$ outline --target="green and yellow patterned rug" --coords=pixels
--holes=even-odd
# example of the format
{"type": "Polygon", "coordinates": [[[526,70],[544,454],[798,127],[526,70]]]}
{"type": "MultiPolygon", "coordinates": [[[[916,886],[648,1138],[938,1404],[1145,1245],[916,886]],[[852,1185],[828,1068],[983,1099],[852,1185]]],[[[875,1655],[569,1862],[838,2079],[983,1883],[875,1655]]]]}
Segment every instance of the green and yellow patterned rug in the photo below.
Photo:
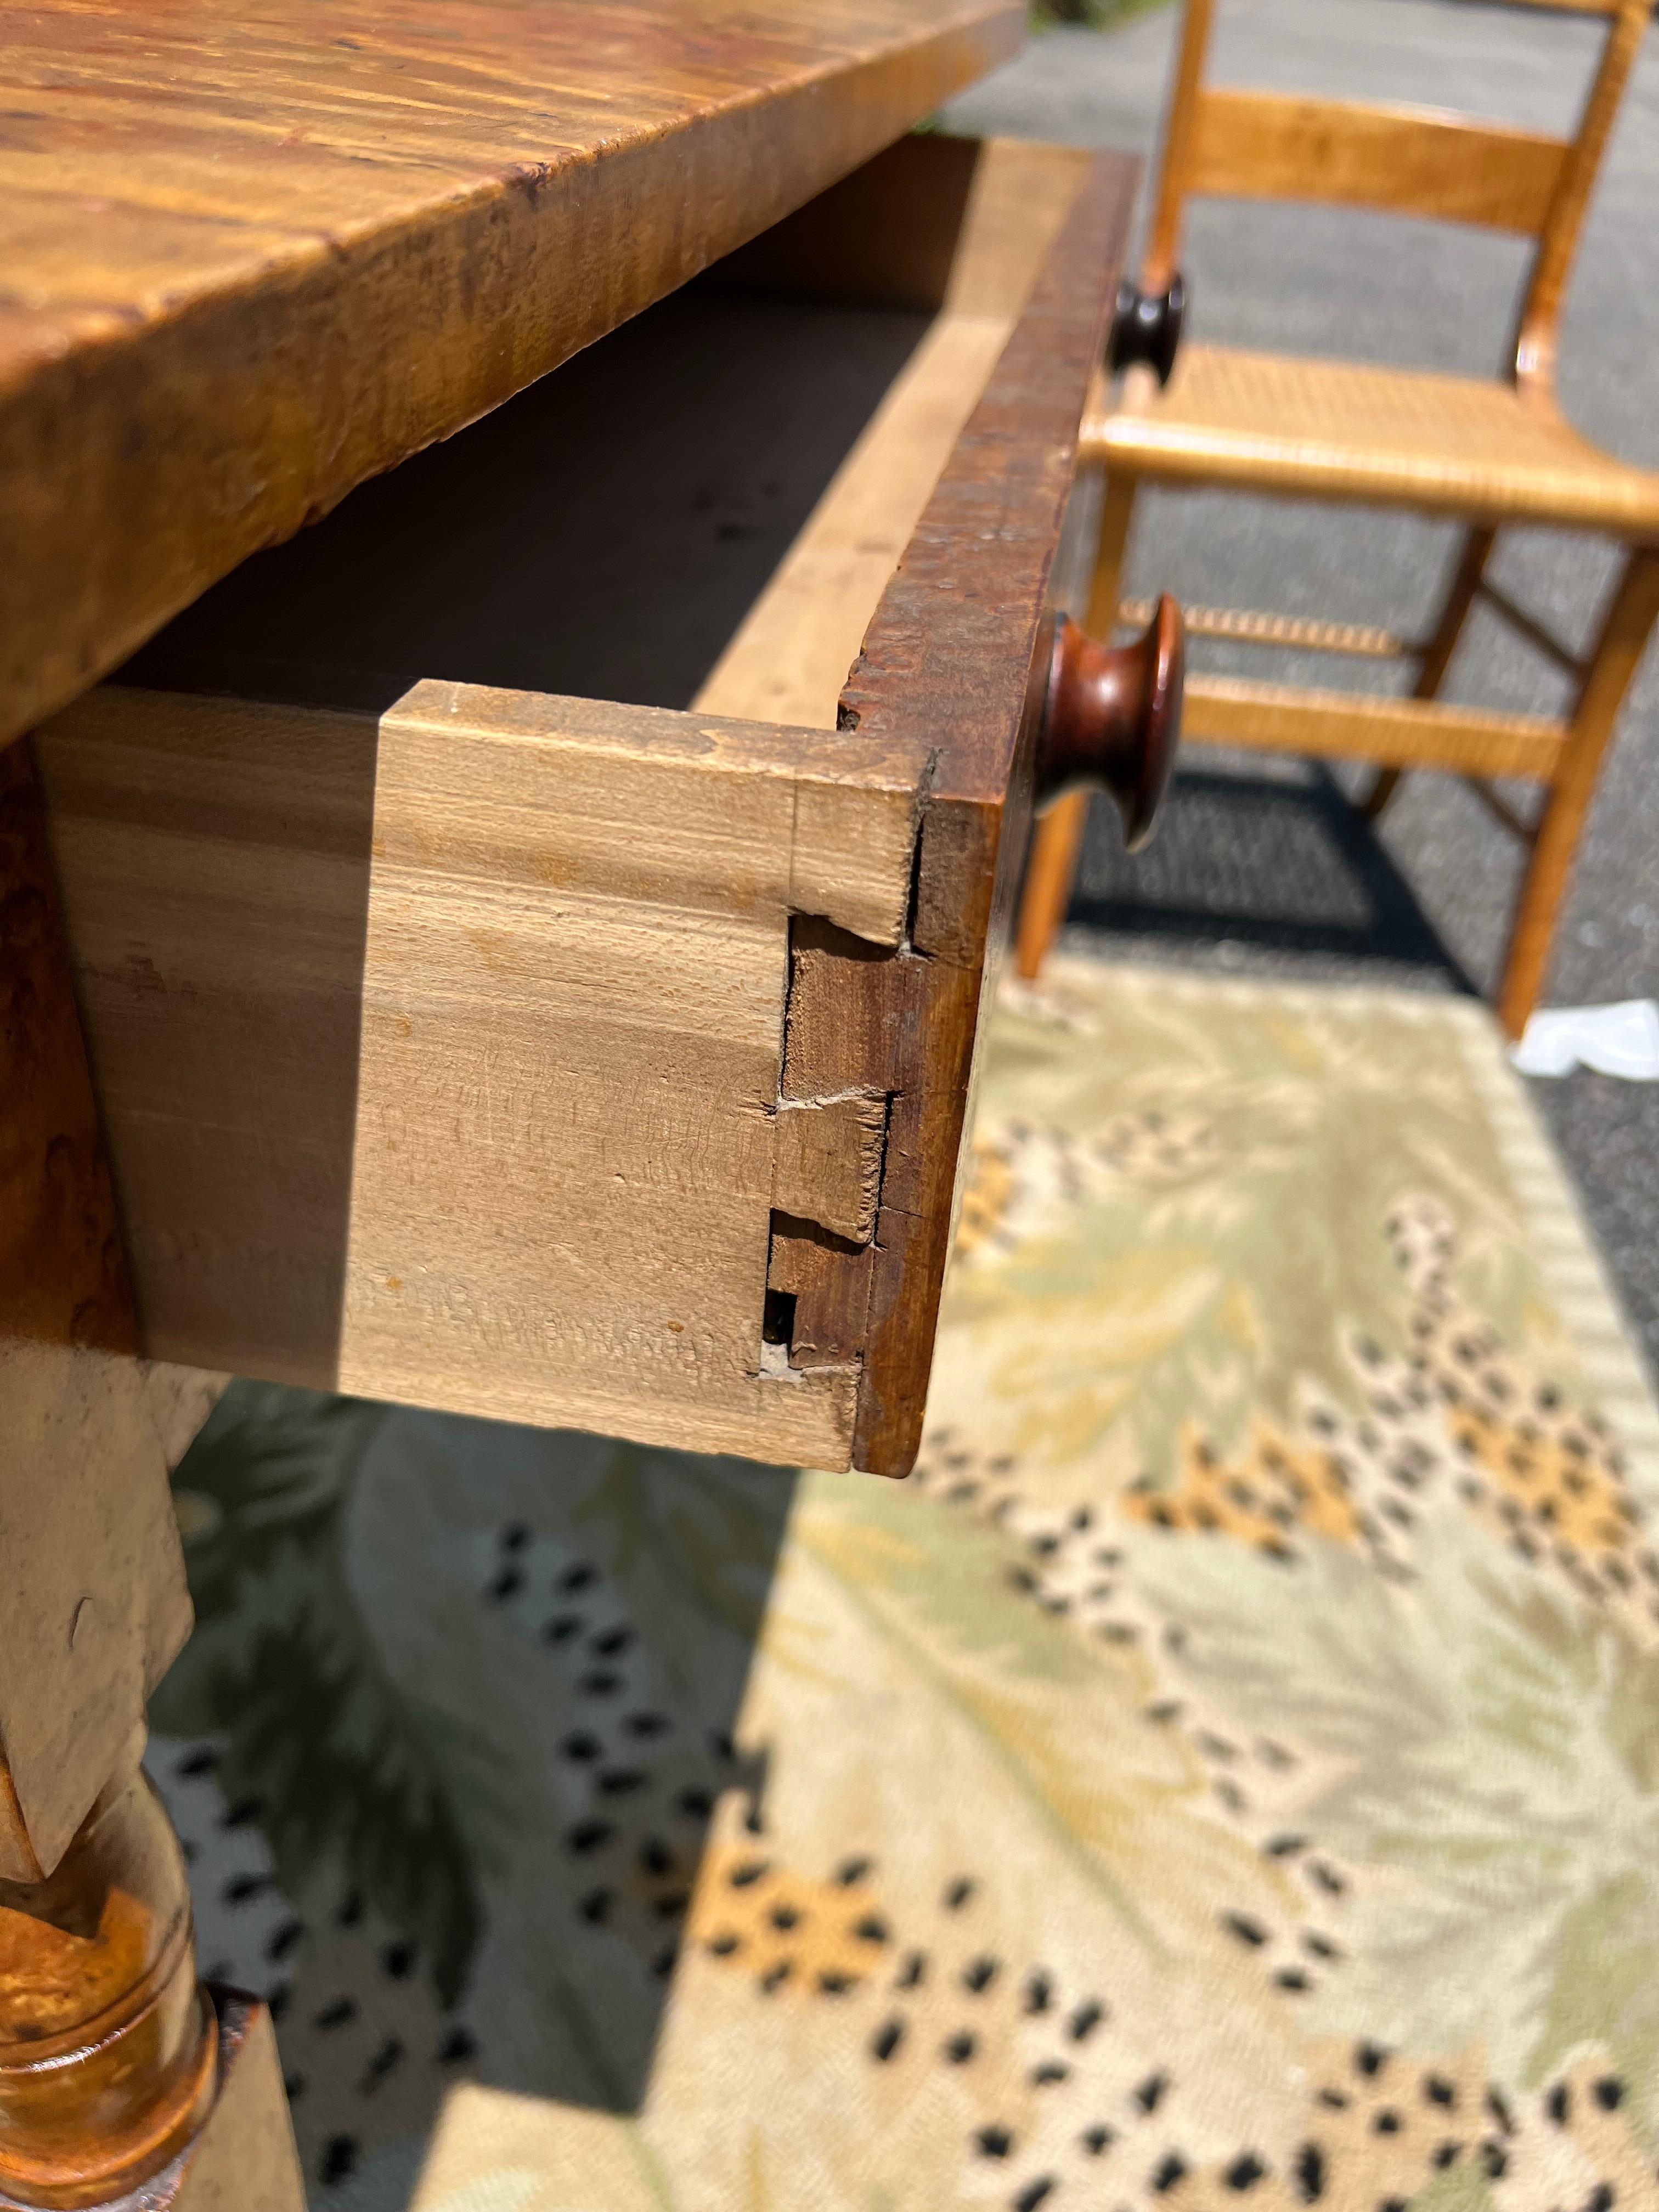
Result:
{"type": "Polygon", "coordinates": [[[1659,1506],[1659,1425],[1559,1176],[1483,1012],[1443,999],[1268,988],[1057,963],[1046,995],[1000,1012],[921,1468],[908,1486],[769,1469],[238,1386],[178,1475],[199,1628],[155,1703],[152,1765],[192,1852],[204,1965],[271,1994],[315,2205],[428,2212],[1080,2212],[1319,2205],[1335,2212],[1607,2212],[1659,2204],[1659,1562],[1644,1523],[1659,1506]]]}

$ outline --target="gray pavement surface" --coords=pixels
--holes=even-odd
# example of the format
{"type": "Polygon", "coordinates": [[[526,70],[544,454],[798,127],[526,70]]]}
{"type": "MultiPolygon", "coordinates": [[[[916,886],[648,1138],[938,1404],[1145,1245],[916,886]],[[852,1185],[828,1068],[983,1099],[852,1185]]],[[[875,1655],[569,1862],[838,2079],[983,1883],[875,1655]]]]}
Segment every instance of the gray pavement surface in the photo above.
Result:
{"type": "MultiPolygon", "coordinates": [[[[1520,869],[1519,848],[1467,787],[1435,774],[1408,778],[1377,833],[1348,802],[1358,777],[1302,762],[1194,750],[1181,769],[1163,828],[1147,854],[1126,857],[1107,803],[1095,803],[1067,934],[1073,947],[1235,969],[1491,992],[1520,869]]],[[[1183,260],[1191,296],[1189,331],[1206,341],[1485,374],[1503,364],[1526,248],[1483,233],[1348,210],[1209,203],[1194,208],[1183,260]]],[[[1212,64],[1218,81],[1432,104],[1547,129],[1571,128],[1601,27],[1583,16],[1451,0],[1222,0],[1212,64]]],[[[1129,591],[1415,629],[1436,600],[1455,534],[1412,518],[1201,494],[1144,495],[1129,556],[1129,591]]],[[[1640,58],[1586,231],[1564,326],[1560,385],[1565,410],[1585,434],[1629,461],[1659,467],[1659,33],[1640,58]]],[[[1659,649],[1649,649],[1606,769],[1559,935],[1546,1003],[1568,1005],[1659,994],[1659,649]]],[[[1166,8],[1110,33],[1057,28],[946,111],[945,127],[1154,150],[1176,16],[1166,8]]],[[[1533,1088],[1575,1179],[1650,1365],[1659,1374],[1659,1088],[1583,1073],[1533,1088]]],[[[1592,538],[1531,532],[1506,538],[1495,572],[1510,591],[1577,644],[1588,639],[1612,571],[1613,551],[1592,538]]],[[[1557,709],[1562,679],[1482,613],[1455,665],[1447,695],[1526,712],[1557,709]]],[[[1199,644],[1192,665],[1319,682],[1397,684],[1385,664],[1322,661],[1199,644]]]]}

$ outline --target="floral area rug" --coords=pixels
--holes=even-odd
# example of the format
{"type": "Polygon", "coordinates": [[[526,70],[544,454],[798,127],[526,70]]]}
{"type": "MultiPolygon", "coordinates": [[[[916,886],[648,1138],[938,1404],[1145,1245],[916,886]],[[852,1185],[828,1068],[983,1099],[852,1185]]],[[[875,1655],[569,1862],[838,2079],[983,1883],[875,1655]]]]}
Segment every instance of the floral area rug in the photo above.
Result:
{"type": "Polygon", "coordinates": [[[1482,1011],[1442,999],[1290,989],[1057,963],[1047,994],[1000,1010],[921,1466],[908,1485],[779,1470],[236,1386],[177,1475],[199,1626],[155,1704],[151,1763],[191,1852],[204,1967],[271,1995],[314,2206],[428,2212],[1067,2212],[1316,2206],[1352,2212],[1606,2212],[1659,2203],[1659,1425],[1557,1172],[1482,1011]]]}

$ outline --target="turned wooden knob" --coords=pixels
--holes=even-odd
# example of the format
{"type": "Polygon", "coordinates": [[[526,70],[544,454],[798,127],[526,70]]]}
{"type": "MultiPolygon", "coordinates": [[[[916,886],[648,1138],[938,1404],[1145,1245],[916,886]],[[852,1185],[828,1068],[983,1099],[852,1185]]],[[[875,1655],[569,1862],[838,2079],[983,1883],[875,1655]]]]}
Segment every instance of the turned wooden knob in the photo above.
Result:
{"type": "Polygon", "coordinates": [[[1121,811],[1128,850],[1139,850],[1150,836],[1169,784],[1178,738],[1184,678],[1184,632],[1179,605],[1165,593],[1143,636],[1123,647],[1103,646],[1061,616],[1054,636],[1044,720],[1038,737],[1035,792],[1040,805],[1080,785],[1099,785],[1110,793],[1121,811]]]}
{"type": "Polygon", "coordinates": [[[1187,302],[1184,278],[1177,272],[1163,294],[1149,295],[1127,280],[1119,285],[1106,355],[1107,367],[1114,374],[1139,363],[1152,368],[1161,387],[1169,384],[1181,340],[1187,302]]]}

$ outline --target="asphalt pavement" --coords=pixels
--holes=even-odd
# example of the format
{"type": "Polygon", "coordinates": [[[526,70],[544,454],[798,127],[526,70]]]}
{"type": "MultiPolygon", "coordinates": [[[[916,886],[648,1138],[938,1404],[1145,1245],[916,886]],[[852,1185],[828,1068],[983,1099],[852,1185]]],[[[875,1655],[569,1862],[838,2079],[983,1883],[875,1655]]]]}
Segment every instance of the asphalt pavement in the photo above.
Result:
{"type": "MultiPolygon", "coordinates": [[[[1125,856],[1109,804],[1096,801],[1066,937],[1072,949],[1286,975],[1491,994],[1520,866],[1520,848],[1468,788],[1437,774],[1412,775],[1376,832],[1349,802],[1360,777],[1304,762],[1195,749],[1185,758],[1159,836],[1143,856],[1125,856]]],[[[1524,244],[1486,234],[1352,210],[1209,202],[1193,208],[1185,254],[1191,334],[1206,341],[1483,374],[1501,368],[1527,257],[1524,244]]],[[[1216,80],[1351,97],[1413,100],[1562,132],[1572,128],[1601,27],[1583,15],[1459,0],[1221,0],[1212,66],[1216,80]]],[[[1144,495],[1129,557],[1128,591],[1173,590],[1185,600],[1419,629],[1437,599],[1455,533],[1409,517],[1211,494],[1144,495]]],[[[1564,325],[1559,389],[1567,414],[1588,436],[1632,463],[1659,465],[1659,30],[1639,59],[1585,233],[1564,325]]],[[[1659,646],[1648,651],[1605,771],[1557,940],[1546,1005],[1577,1005],[1659,994],[1659,646]]],[[[945,127],[1154,151],[1176,16],[1164,8],[1110,32],[1055,28],[945,112],[945,127]]],[[[1638,1339],[1659,1375],[1659,1087],[1583,1073],[1531,1087],[1567,1162],[1638,1339]]],[[[1506,537],[1494,574],[1573,645],[1588,640],[1613,572],[1613,550],[1584,537],[1530,532],[1506,537]]],[[[1522,712],[1556,712],[1564,696],[1560,677],[1483,611],[1472,623],[1446,696],[1522,712]]],[[[1200,642],[1192,665],[1296,680],[1398,685],[1387,665],[1277,655],[1200,642]]]]}

